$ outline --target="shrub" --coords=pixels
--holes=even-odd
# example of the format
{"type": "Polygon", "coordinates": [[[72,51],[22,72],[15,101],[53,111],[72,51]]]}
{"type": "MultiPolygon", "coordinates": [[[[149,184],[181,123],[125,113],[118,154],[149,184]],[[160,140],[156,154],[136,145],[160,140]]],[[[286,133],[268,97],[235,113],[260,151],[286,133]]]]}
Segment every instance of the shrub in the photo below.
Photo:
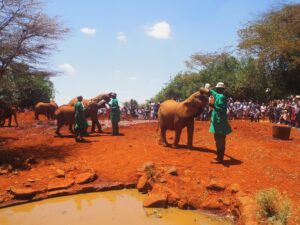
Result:
{"type": "Polygon", "coordinates": [[[258,215],[259,219],[266,222],[270,224],[279,225],[286,225],[288,222],[288,218],[290,217],[291,211],[291,204],[289,199],[281,194],[274,188],[269,188],[271,189],[262,190],[257,193],[256,199],[258,206],[258,215]]]}

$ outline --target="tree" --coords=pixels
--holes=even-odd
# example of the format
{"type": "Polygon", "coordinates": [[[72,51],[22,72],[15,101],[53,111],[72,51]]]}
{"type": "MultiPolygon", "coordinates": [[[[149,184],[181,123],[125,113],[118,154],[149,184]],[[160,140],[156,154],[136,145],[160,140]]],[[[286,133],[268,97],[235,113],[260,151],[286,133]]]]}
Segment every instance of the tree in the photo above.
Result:
{"type": "Polygon", "coordinates": [[[24,64],[11,66],[14,68],[18,68],[17,73],[13,70],[12,70],[5,74],[1,80],[0,87],[0,105],[17,105],[21,107],[31,107],[35,105],[39,101],[45,102],[49,102],[50,98],[54,98],[54,92],[53,83],[49,80],[48,72],[38,71],[33,72],[29,70],[29,67],[24,64]]]}
{"type": "Polygon", "coordinates": [[[239,45],[240,49],[245,51],[245,53],[257,59],[260,67],[264,75],[266,76],[268,85],[272,90],[273,97],[278,97],[290,94],[299,93],[300,91],[300,21],[300,4],[287,4],[278,9],[273,9],[263,15],[257,20],[250,22],[247,27],[239,31],[240,41],[239,45]]]}
{"type": "Polygon", "coordinates": [[[2,0],[0,3],[0,80],[4,76],[11,64],[15,62],[20,62],[25,63],[34,68],[40,63],[44,63],[46,58],[56,47],[55,41],[61,39],[68,31],[68,29],[63,27],[57,17],[52,18],[42,12],[42,3],[38,0],[2,0]]]}

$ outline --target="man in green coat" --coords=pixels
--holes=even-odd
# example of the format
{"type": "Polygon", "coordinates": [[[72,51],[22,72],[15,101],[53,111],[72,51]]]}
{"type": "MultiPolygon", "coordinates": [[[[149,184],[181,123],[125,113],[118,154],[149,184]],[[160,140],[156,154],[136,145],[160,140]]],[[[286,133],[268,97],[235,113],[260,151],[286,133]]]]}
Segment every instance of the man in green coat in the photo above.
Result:
{"type": "Polygon", "coordinates": [[[120,111],[118,101],[116,97],[117,97],[117,95],[116,93],[112,93],[112,100],[110,105],[111,107],[110,119],[112,123],[112,135],[119,135],[119,129],[118,124],[120,120],[120,111]]]}
{"type": "Polygon", "coordinates": [[[222,163],[223,161],[225,151],[226,139],[226,135],[227,135],[232,132],[231,128],[228,122],[227,115],[227,100],[224,94],[225,87],[224,83],[220,82],[218,82],[216,86],[216,91],[214,90],[210,90],[210,94],[214,97],[214,103],[210,104],[213,108],[210,124],[209,132],[214,133],[214,138],[216,143],[217,153],[216,163],[222,163]]]}
{"type": "Polygon", "coordinates": [[[82,103],[83,98],[82,96],[78,96],[77,99],[78,100],[74,106],[75,110],[75,132],[76,136],[75,140],[78,142],[84,141],[83,136],[84,132],[85,133],[88,126],[87,119],[86,121],[85,111],[84,107],[82,103]]]}

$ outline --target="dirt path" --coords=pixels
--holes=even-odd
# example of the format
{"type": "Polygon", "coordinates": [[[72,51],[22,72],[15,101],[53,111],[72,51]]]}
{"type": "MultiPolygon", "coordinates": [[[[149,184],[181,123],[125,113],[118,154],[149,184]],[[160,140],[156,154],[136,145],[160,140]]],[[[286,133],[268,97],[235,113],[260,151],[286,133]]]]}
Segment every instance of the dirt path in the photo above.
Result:
{"type": "MultiPolygon", "coordinates": [[[[181,139],[182,147],[176,150],[163,147],[157,144],[157,124],[153,121],[145,123],[143,121],[123,122],[121,129],[122,136],[110,136],[110,128],[106,128],[104,134],[93,134],[87,138],[89,142],[85,143],[75,143],[73,136],[69,135],[65,127],[61,132],[66,135],[62,138],[54,136],[55,123],[46,121],[34,122],[30,114],[20,115],[20,128],[0,128],[0,164],[12,164],[13,171],[0,175],[0,203],[11,201],[12,196],[7,194],[12,186],[36,188],[47,187],[49,180],[56,177],[60,170],[72,174],[95,170],[98,176],[97,182],[104,181],[129,183],[137,181],[139,176],[137,171],[146,162],[152,161],[158,167],[163,168],[175,165],[179,176],[168,178],[168,182],[179,195],[190,199],[204,197],[199,195],[202,184],[207,184],[213,180],[226,186],[237,184],[242,197],[253,197],[257,190],[274,187],[289,197],[293,203],[293,214],[290,224],[300,224],[300,130],[293,129],[291,135],[292,141],[280,141],[271,139],[271,125],[267,123],[252,123],[244,121],[232,121],[231,125],[234,131],[227,139],[227,147],[224,165],[211,163],[215,155],[213,135],[208,132],[209,122],[196,122],[194,140],[195,150],[189,150],[185,148],[186,138],[186,130],[183,131],[181,139]]],[[[173,133],[169,132],[167,137],[170,143],[173,139],[173,133]]],[[[109,123],[104,121],[104,127],[108,127],[109,123]]]]}

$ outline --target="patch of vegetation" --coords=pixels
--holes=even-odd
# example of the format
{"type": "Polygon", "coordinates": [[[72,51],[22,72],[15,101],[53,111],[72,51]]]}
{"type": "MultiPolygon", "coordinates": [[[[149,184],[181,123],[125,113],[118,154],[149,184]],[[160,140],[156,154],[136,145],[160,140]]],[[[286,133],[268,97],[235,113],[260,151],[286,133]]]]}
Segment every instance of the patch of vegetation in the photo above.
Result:
{"type": "Polygon", "coordinates": [[[256,200],[258,207],[258,212],[257,210],[258,217],[260,220],[269,224],[276,225],[284,225],[288,224],[288,218],[290,217],[291,213],[291,204],[289,198],[281,194],[274,188],[269,188],[271,189],[262,190],[257,193],[256,200]]]}

